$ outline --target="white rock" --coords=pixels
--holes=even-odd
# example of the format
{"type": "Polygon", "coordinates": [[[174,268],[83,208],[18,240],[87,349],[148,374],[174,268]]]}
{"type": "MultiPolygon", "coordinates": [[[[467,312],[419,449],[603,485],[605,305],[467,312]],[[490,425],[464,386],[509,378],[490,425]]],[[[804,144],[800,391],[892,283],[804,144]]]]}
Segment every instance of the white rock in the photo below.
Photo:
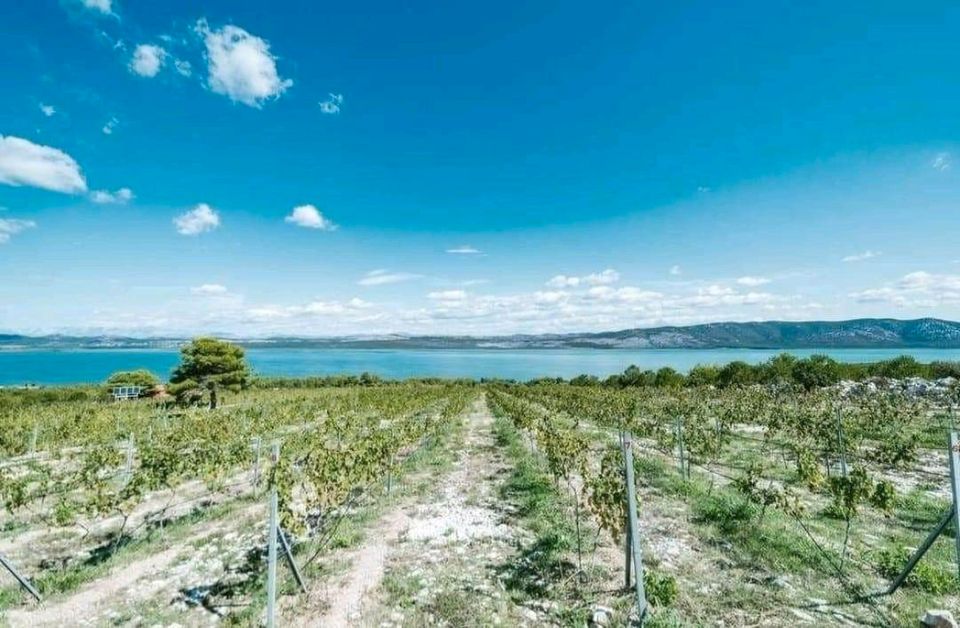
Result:
{"type": "Polygon", "coordinates": [[[592,626],[608,626],[612,618],[613,612],[609,607],[601,606],[597,605],[593,610],[590,622],[592,626]]]}
{"type": "Polygon", "coordinates": [[[928,610],[920,620],[921,625],[933,628],[958,628],[958,625],[951,612],[947,610],[928,610]]]}

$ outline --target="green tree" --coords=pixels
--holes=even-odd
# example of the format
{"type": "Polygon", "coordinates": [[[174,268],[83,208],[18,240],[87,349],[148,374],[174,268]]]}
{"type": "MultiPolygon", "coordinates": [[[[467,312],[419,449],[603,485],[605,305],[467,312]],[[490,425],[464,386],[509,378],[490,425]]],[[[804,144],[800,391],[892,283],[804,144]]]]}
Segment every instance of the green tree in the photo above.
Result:
{"type": "Polygon", "coordinates": [[[747,385],[755,383],[756,380],[754,368],[749,364],[743,361],[732,361],[720,368],[718,375],[718,382],[721,387],[726,387],[736,385],[747,385]]]}
{"type": "Polygon", "coordinates": [[[774,384],[792,383],[793,379],[793,371],[798,358],[788,353],[782,353],[771,358],[760,367],[761,372],[760,377],[763,382],[774,384]]]}
{"type": "Polygon", "coordinates": [[[201,338],[195,339],[181,349],[181,364],[176,367],[171,378],[171,391],[179,400],[187,402],[197,402],[208,393],[210,408],[217,408],[219,390],[239,391],[247,385],[250,375],[243,349],[235,344],[213,338],[201,338]]]}
{"type": "Polygon", "coordinates": [[[832,385],[840,381],[840,365],[833,359],[825,355],[816,354],[807,358],[798,360],[794,366],[793,375],[795,381],[808,390],[832,385]]]}
{"type": "Polygon", "coordinates": [[[686,379],[687,385],[691,387],[708,386],[713,386],[717,385],[719,378],[719,370],[716,366],[710,365],[697,365],[689,371],[686,379]]]}
{"type": "Polygon", "coordinates": [[[161,383],[159,378],[147,369],[138,369],[130,371],[119,371],[112,374],[106,381],[107,387],[122,386],[139,386],[146,390],[152,389],[161,383]]]}
{"type": "Polygon", "coordinates": [[[655,386],[663,388],[678,388],[682,387],[685,381],[685,376],[670,367],[663,367],[656,372],[655,381],[655,386]]]}

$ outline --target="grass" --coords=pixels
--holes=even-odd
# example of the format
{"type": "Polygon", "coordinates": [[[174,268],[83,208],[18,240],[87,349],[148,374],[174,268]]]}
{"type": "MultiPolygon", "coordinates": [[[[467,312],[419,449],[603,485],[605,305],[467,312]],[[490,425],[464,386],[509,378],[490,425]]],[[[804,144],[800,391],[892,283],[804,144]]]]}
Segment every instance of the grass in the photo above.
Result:
{"type": "MultiPolygon", "coordinates": [[[[507,589],[516,604],[547,599],[558,603],[552,617],[563,625],[583,626],[589,618],[590,610],[597,597],[595,589],[609,574],[591,569],[578,576],[575,560],[576,532],[569,495],[559,490],[541,458],[527,448],[517,429],[505,418],[497,416],[494,427],[497,444],[504,450],[513,470],[500,490],[503,499],[516,505],[520,523],[533,534],[534,540],[500,568],[507,589]]],[[[615,591],[613,605],[624,618],[630,607],[630,592],[615,591]]],[[[591,526],[587,523],[584,538],[594,538],[591,526]]]]}

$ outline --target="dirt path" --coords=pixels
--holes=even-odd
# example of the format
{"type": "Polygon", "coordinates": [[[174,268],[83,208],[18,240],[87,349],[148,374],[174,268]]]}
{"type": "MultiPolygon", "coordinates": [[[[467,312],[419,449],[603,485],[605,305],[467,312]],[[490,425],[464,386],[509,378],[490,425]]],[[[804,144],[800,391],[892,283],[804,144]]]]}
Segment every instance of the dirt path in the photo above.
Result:
{"type": "MultiPolygon", "coordinates": [[[[165,605],[169,605],[186,583],[202,581],[212,575],[203,572],[212,565],[204,560],[206,552],[195,547],[218,549],[214,542],[239,536],[230,530],[249,527],[252,520],[260,521],[263,517],[263,504],[253,504],[225,519],[197,524],[194,532],[188,536],[174,540],[170,548],[120,563],[107,574],[83,586],[77,591],[64,598],[47,601],[40,605],[8,611],[4,619],[13,627],[28,626],[103,625],[107,623],[118,623],[117,618],[138,604],[161,598],[165,605]]],[[[246,536],[252,545],[262,545],[263,531],[259,527],[246,536]]],[[[224,563],[219,559],[215,567],[217,577],[222,575],[224,563]]]]}
{"type": "Polygon", "coordinates": [[[407,498],[380,519],[376,526],[367,531],[363,545],[338,557],[348,565],[346,572],[323,589],[323,611],[316,613],[301,613],[295,618],[284,617],[284,625],[338,627],[442,624],[457,625],[524,625],[525,621],[518,609],[512,607],[497,576],[497,566],[514,553],[520,532],[508,523],[511,510],[498,496],[499,484],[508,470],[496,446],[493,431],[493,418],[483,398],[479,398],[466,414],[463,440],[453,444],[455,461],[447,474],[433,480],[433,489],[407,498]]]}
{"type": "Polygon", "coordinates": [[[511,523],[514,508],[500,498],[499,489],[509,470],[495,441],[492,415],[481,397],[466,417],[467,429],[451,473],[440,480],[434,493],[405,509],[408,525],[389,549],[380,587],[365,599],[358,615],[345,625],[358,626],[435,625],[465,626],[526,625],[531,617],[511,603],[500,578],[499,568],[515,551],[525,534],[511,523]]]}

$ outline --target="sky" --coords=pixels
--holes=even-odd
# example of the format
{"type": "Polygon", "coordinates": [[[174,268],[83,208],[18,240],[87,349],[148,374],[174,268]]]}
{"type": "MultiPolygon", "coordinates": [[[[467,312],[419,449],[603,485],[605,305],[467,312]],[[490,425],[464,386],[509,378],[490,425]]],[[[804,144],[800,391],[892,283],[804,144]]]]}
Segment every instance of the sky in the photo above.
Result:
{"type": "Polygon", "coordinates": [[[250,337],[277,335],[490,334],[593,331],[720,321],[939,317],[960,320],[960,9],[954,2],[630,2],[359,0],[350,3],[233,1],[36,0],[5,5],[0,34],[0,333],[106,333],[150,336],[213,333],[250,337]]]}

